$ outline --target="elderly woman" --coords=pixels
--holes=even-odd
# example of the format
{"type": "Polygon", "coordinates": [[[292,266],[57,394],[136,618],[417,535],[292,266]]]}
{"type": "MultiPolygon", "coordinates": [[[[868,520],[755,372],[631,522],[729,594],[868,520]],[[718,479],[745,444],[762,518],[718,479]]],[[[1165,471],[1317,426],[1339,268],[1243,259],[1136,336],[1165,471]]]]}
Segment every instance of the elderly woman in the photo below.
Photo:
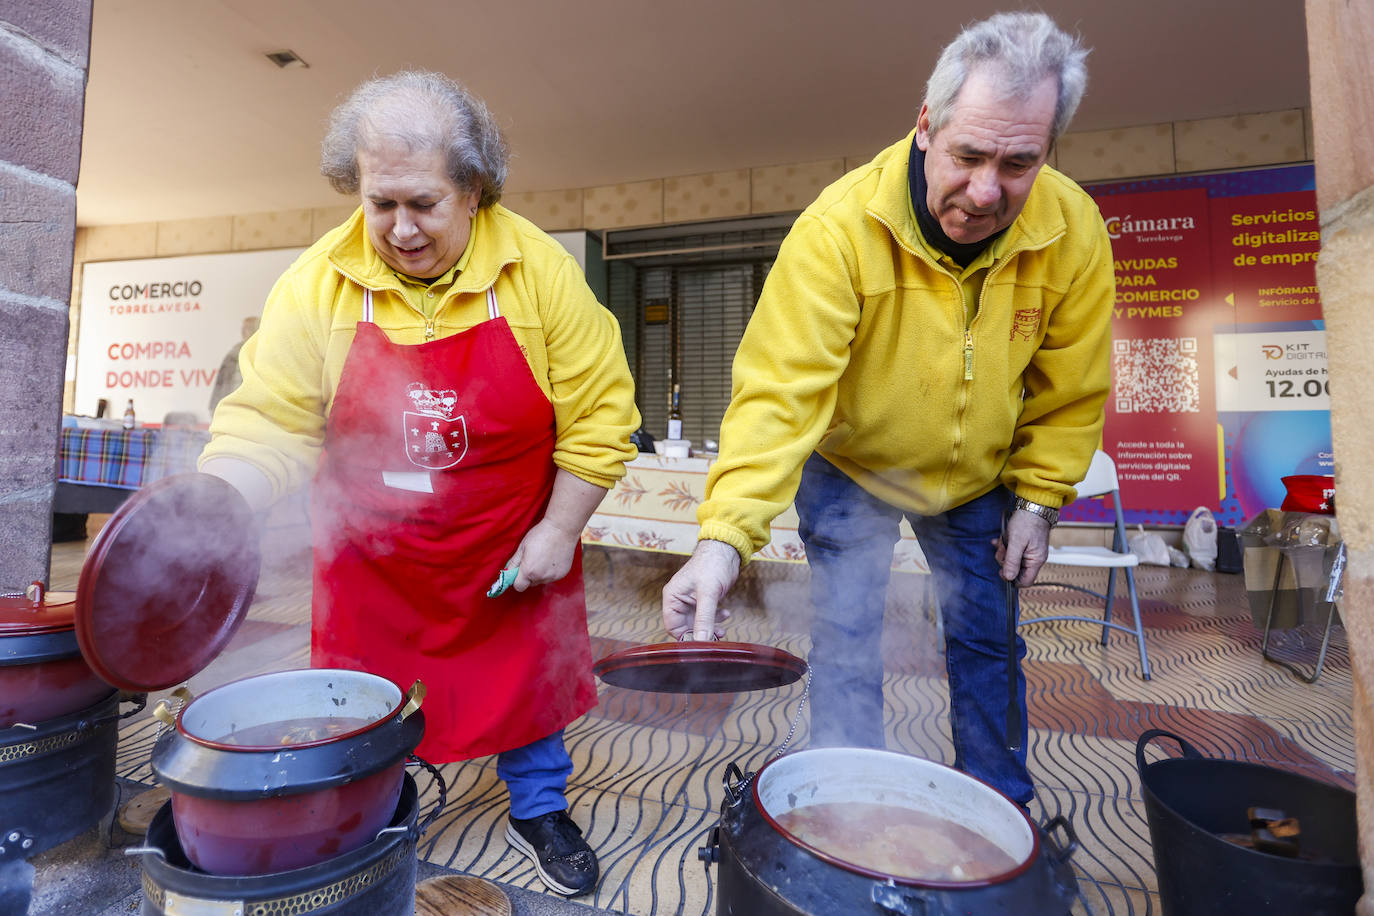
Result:
{"type": "Polygon", "coordinates": [[[265,507],[313,473],[314,578],[311,664],[367,670],[404,685],[418,677],[428,686],[427,731],[418,753],[439,763],[498,753],[497,772],[511,794],[507,841],[532,859],[547,886],[570,897],[593,889],[599,873],[596,857],[567,813],[566,782],[572,768],[561,730],[596,704],[580,560],[580,535],[590,515],[636,452],[628,438],[640,423],[617,322],[596,300],[575,260],[550,237],[498,203],[506,173],[506,144],[483,103],[442,74],[406,72],[365,82],[335,111],[323,145],[322,172],[339,192],[360,194],[361,208],[301,255],[276,283],[266,303],[259,332],[241,349],[242,385],[218,406],[200,469],[233,483],[255,508],[265,507]]]}

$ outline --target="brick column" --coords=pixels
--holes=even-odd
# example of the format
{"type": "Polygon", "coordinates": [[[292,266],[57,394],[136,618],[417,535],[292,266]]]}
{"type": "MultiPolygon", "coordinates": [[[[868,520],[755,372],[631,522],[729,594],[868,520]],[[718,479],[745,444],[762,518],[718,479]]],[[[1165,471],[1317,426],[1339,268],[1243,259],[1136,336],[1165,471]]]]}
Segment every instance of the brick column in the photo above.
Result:
{"type": "Polygon", "coordinates": [[[68,334],[68,319],[76,209],[75,185],[79,167],[92,0],[0,0],[0,589],[47,579],[68,334]]]}
{"type": "Polygon", "coordinates": [[[1369,421],[1369,406],[1374,403],[1374,374],[1369,367],[1369,353],[1374,350],[1374,323],[1369,316],[1370,291],[1374,289],[1374,62],[1374,4],[1341,0],[1307,0],[1306,8],[1317,189],[1323,239],[1317,273],[1325,320],[1332,396],[1332,427],[1341,532],[1348,549],[1342,616],[1348,634],[1353,672],[1357,803],[1365,893],[1358,906],[1359,916],[1374,916],[1374,706],[1374,501],[1374,428],[1369,421]]]}

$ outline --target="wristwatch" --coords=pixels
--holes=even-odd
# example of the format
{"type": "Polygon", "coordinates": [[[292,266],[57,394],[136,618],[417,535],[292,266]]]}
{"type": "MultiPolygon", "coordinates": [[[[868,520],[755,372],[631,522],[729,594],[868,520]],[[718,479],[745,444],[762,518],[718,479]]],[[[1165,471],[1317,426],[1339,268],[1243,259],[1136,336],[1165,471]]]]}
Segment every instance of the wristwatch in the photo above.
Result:
{"type": "Polygon", "coordinates": [[[1038,504],[1019,496],[1015,498],[1014,506],[1015,510],[1022,510],[1036,515],[1047,521],[1051,527],[1058,523],[1060,509],[1038,504]]]}

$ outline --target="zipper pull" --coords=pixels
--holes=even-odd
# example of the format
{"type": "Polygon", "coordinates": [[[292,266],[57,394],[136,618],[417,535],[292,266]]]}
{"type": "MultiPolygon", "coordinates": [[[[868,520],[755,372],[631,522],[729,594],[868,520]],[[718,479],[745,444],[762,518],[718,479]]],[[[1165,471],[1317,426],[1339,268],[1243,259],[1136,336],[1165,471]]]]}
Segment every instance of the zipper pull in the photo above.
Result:
{"type": "Polygon", "coordinates": [[[426,341],[431,340],[434,336],[434,324],[433,319],[428,319],[426,322],[425,337],[426,341]]]}
{"type": "Polygon", "coordinates": [[[973,376],[973,342],[970,330],[966,329],[965,333],[964,356],[964,380],[972,380],[973,376]]]}

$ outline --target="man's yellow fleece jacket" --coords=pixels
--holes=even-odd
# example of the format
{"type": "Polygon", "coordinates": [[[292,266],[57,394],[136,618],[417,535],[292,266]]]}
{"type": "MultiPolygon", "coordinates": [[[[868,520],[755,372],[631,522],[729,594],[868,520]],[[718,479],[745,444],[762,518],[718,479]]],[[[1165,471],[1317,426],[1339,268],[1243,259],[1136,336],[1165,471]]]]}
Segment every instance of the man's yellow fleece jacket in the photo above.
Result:
{"type": "Polygon", "coordinates": [[[814,450],[877,498],[908,512],[931,516],[961,505],[1004,483],[1021,497],[1055,508],[1071,500],[1099,442],[1110,379],[1109,354],[1114,278],[1110,240],[1095,202],[1065,175],[1042,167],[1020,216],[993,244],[976,310],[969,316],[958,275],[933,257],[915,225],[908,187],[909,135],[827,188],[802,214],[782,245],[733,363],[731,404],[722,422],[720,456],[709,472],[705,501],[699,508],[700,538],[729,542],[745,560],[770,540],[769,525],[794,499],[804,460],[814,450]]]}
{"type": "Polygon", "coordinates": [[[477,210],[466,265],[437,299],[429,319],[406,300],[400,280],[381,259],[367,238],[361,209],[303,253],[279,279],[268,297],[259,331],[243,345],[240,357],[243,385],[220,402],[211,425],[212,438],[200,461],[226,455],[247,461],[266,475],[277,497],[301,484],[315,470],[334,395],[363,308],[364,288],[373,290],[376,323],[394,344],[417,344],[455,334],[489,319],[486,290],[493,286],[501,316],[506,318],[539,387],[552,402],[555,418],[554,464],[597,486],[610,487],[624,474],[624,464],[638,453],[628,438],[640,422],[617,320],[594,297],[576,260],[553,239],[526,220],[498,204],[477,210]]]}

